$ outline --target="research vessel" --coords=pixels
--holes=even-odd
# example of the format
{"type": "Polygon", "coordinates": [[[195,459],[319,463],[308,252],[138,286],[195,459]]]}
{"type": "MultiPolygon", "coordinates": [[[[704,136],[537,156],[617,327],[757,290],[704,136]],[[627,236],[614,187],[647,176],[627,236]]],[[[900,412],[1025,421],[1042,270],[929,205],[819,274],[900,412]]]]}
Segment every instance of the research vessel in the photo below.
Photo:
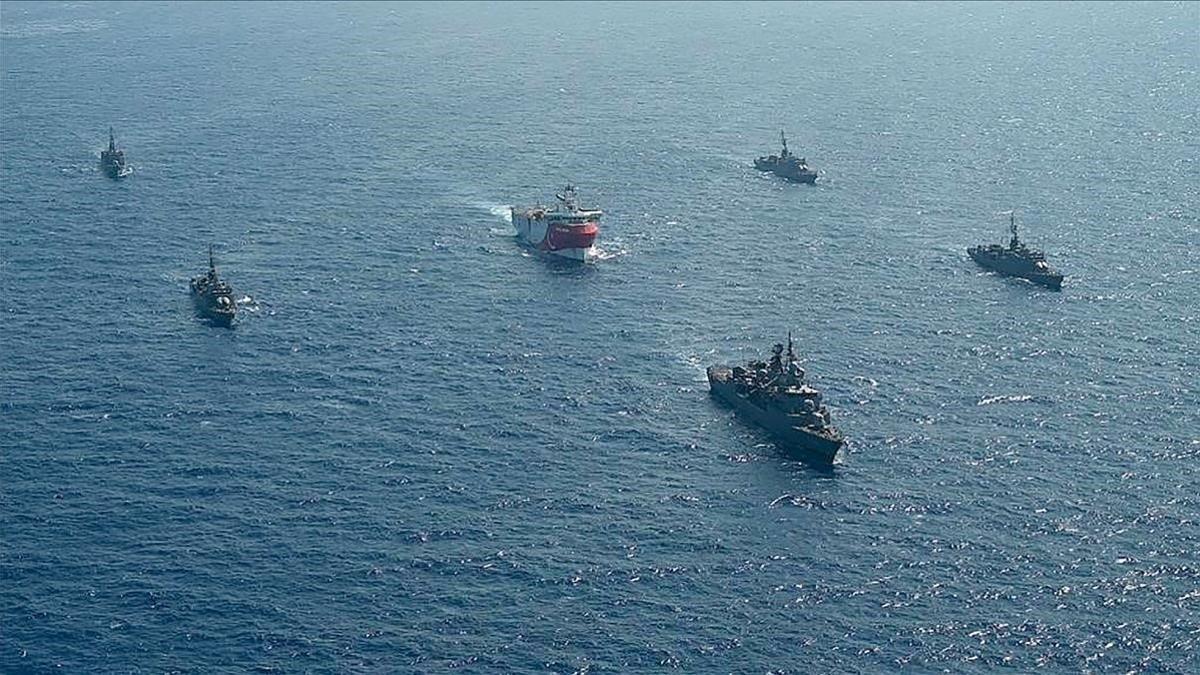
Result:
{"type": "Polygon", "coordinates": [[[599,223],[603,214],[600,209],[579,206],[576,188],[568,184],[556,197],[556,203],[550,206],[511,207],[512,223],[516,227],[518,241],[545,253],[584,262],[594,256],[596,239],[599,233],[599,223]]]}

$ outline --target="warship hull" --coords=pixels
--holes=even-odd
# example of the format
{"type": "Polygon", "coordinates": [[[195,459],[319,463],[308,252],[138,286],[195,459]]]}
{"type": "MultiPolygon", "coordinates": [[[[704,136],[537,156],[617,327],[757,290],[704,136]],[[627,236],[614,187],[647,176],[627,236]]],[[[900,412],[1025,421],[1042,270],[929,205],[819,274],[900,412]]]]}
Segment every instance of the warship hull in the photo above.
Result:
{"type": "Polygon", "coordinates": [[[193,290],[192,297],[197,314],[206,319],[212,324],[223,327],[232,327],[236,316],[236,310],[225,310],[217,306],[215,297],[193,290]]]}
{"type": "Polygon", "coordinates": [[[817,177],[815,172],[800,173],[780,172],[776,171],[776,175],[790,182],[808,184],[814,184],[817,177]]]}
{"type": "Polygon", "coordinates": [[[760,158],[755,160],[755,168],[760,171],[773,173],[773,174],[790,182],[809,184],[814,184],[817,177],[816,171],[799,169],[777,162],[772,162],[766,159],[760,158]]]}
{"type": "Polygon", "coordinates": [[[722,365],[708,368],[707,375],[712,396],[734,408],[737,413],[766,430],[776,439],[777,445],[793,456],[806,461],[829,464],[833,462],[845,440],[839,436],[827,435],[796,425],[789,415],[782,412],[761,407],[747,397],[739,393],[733,381],[730,369],[722,365]]]}
{"type": "Polygon", "coordinates": [[[197,298],[195,302],[197,313],[212,324],[221,327],[232,327],[236,316],[235,312],[229,312],[221,311],[209,305],[207,301],[197,298]]]}
{"type": "Polygon", "coordinates": [[[101,167],[104,174],[113,180],[118,180],[132,174],[132,169],[126,165],[120,164],[102,162],[101,167]]]}
{"type": "Polygon", "coordinates": [[[1029,265],[997,258],[975,249],[968,249],[968,254],[979,266],[1002,275],[1025,279],[1033,283],[1055,291],[1061,291],[1063,279],[1062,274],[1052,273],[1046,273],[1030,269],[1029,265]]]}

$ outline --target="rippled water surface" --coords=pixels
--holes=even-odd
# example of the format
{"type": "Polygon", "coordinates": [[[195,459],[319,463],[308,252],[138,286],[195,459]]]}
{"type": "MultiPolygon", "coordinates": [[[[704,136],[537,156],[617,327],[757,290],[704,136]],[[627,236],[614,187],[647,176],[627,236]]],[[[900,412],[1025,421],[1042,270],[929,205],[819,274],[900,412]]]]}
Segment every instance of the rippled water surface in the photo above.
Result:
{"type": "Polygon", "coordinates": [[[1200,670],[1200,141],[1200,4],[418,5],[4,4],[0,9],[0,286],[0,671],[637,672],[748,672],[1014,671],[1188,673],[1200,670]],[[705,365],[757,356],[789,330],[850,444],[832,472],[795,462],[707,397],[705,365]],[[513,242],[505,206],[546,198],[568,179],[606,212],[600,261],[582,268],[534,257],[513,242]],[[1028,239],[1069,276],[1061,294],[983,273],[965,257],[966,246],[1001,239],[1013,207],[1028,239]],[[195,318],[185,291],[211,243],[244,305],[236,330],[214,329],[195,318]],[[779,128],[822,174],[816,187],[787,185],[752,170],[751,157],[775,149],[779,128]],[[120,184],[102,178],[95,161],[111,123],[136,172],[120,184]]]}

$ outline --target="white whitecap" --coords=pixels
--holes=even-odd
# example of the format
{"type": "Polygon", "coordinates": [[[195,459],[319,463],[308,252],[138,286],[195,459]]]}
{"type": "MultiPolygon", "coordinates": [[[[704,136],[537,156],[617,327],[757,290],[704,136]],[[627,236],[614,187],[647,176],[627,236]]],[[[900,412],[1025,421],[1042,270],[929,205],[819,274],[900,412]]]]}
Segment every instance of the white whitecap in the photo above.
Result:
{"type": "Polygon", "coordinates": [[[982,398],[977,402],[977,406],[980,406],[1003,402],[1024,402],[1032,399],[1032,395],[997,395],[999,396],[994,396],[982,398]]]}

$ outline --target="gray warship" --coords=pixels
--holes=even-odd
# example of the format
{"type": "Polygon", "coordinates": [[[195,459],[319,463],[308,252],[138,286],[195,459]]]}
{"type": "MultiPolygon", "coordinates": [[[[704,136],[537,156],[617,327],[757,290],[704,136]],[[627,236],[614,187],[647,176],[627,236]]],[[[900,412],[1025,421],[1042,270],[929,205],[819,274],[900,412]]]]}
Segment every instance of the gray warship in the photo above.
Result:
{"type": "Polygon", "coordinates": [[[1010,213],[1010,223],[1011,239],[1007,247],[999,244],[972,247],[967,250],[968,254],[980,266],[1004,275],[1022,278],[1056,291],[1061,289],[1064,276],[1050,267],[1041,251],[1028,248],[1019,238],[1014,214],[1010,213]]]}
{"type": "Polygon", "coordinates": [[[115,145],[115,139],[112,128],[110,126],[110,141],[108,147],[101,152],[100,161],[103,172],[112,179],[117,180],[126,176],[132,173],[132,168],[128,166],[123,151],[118,149],[115,145]]]}
{"type": "Polygon", "coordinates": [[[804,158],[799,158],[791,154],[787,146],[786,137],[781,130],[782,149],[780,155],[771,155],[757,158],[754,162],[754,167],[760,171],[771,172],[780,177],[793,182],[813,184],[817,177],[817,172],[809,167],[804,158]]]}
{"type": "Polygon", "coordinates": [[[752,361],[745,366],[714,365],[706,369],[712,395],[734,407],[736,411],[770,432],[784,450],[802,459],[824,463],[832,463],[846,439],[831,423],[829,410],[823,405],[821,393],[804,382],[805,374],[796,359],[790,333],[785,355],[783,344],[774,345],[770,362],[752,361]]]}
{"type": "Polygon", "coordinates": [[[210,244],[210,268],[206,275],[198,276],[192,280],[190,285],[192,297],[198,312],[215,324],[228,327],[232,325],[236,315],[236,302],[233,296],[233,291],[229,284],[218,277],[213,256],[212,246],[210,244]]]}

